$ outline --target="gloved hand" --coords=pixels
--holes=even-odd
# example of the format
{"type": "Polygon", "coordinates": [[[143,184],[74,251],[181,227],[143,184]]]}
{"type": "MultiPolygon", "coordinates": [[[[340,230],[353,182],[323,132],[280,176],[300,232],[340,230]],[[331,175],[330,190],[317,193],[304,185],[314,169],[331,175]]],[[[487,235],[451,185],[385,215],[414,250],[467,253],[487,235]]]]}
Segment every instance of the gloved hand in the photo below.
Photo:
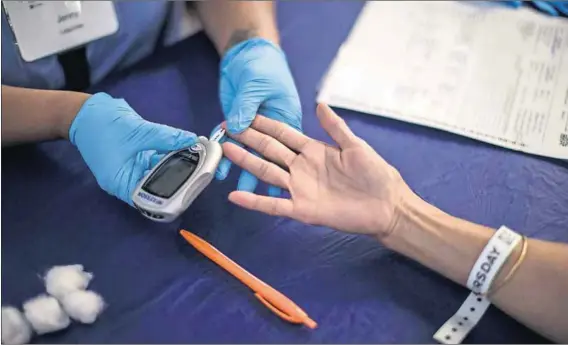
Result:
{"type": "MultiPolygon", "coordinates": [[[[233,47],[226,53],[221,62],[220,81],[220,100],[227,124],[227,130],[231,133],[239,133],[248,128],[258,113],[270,118],[283,122],[301,131],[301,107],[297,91],[283,51],[277,46],[266,39],[258,38],[252,38],[233,47]]],[[[237,189],[251,192],[255,190],[258,180],[255,176],[246,171],[242,171],[237,189]]],[[[216,178],[220,180],[225,179],[229,172],[232,163],[224,157],[217,170],[216,178]]],[[[269,195],[278,196],[281,192],[280,188],[269,186],[269,195]]]]}
{"type": "Polygon", "coordinates": [[[514,0],[506,1],[508,0],[504,0],[500,2],[507,6],[513,7],[514,8],[518,8],[522,6],[522,1],[520,0],[514,0]]]}
{"type": "MultiPolygon", "coordinates": [[[[561,15],[568,16],[568,1],[543,1],[535,0],[526,2],[530,3],[535,7],[542,12],[555,17],[561,15]]],[[[517,8],[522,6],[523,1],[503,1],[503,3],[512,7],[517,8]]]]}
{"type": "Polygon", "coordinates": [[[133,206],[131,195],[136,186],[146,173],[157,164],[162,157],[168,152],[190,146],[199,141],[195,134],[168,126],[154,123],[145,120],[139,115],[122,99],[115,99],[104,93],[97,93],[89,98],[83,105],[71,125],[69,131],[70,140],[77,148],[102,189],[133,206]]]}
{"type": "Polygon", "coordinates": [[[568,16],[568,1],[539,1],[535,0],[530,2],[539,10],[545,13],[555,17],[561,15],[568,16]]]}

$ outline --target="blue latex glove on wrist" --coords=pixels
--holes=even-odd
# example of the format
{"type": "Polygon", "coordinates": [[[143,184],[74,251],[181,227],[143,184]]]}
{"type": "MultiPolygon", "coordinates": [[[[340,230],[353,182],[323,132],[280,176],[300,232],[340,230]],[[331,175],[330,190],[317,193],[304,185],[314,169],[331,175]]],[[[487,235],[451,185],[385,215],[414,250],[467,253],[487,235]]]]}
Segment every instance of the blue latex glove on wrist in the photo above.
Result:
{"type": "MultiPolygon", "coordinates": [[[[227,124],[227,130],[231,133],[239,133],[249,127],[257,113],[285,123],[301,131],[301,105],[297,91],[283,51],[277,46],[268,40],[260,38],[254,38],[240,43],[229,50],[221,61],[220,82],[220,100],[227,124]]],[[[258,182],[257,177],[243,170],[236,189],[253,192],[258,182]]],[[[232,163],[224,157],[217,170],[216,178],[222,180],[226,178],[232,163]]],[[[280,188],[269,186],[269,195],[274,196],[280,195],[280,188]]]]}
{"type": "Polygon", "coordinates": [[[131,195],[138,183],[161,159],[168,152],[190,146],[199,141],[195,134],[168,126],[154,123],[145,120],[139,115],[122,99],[115,99],[104,93],[97,93],[89,98],[80,109],[69,130],[69,136],[71,143],[77,147],[86,163],[102,189],[133,206],[131,195]]]}
{"type": "MultiPolygon", "coordinates": [[[[568,1],[545,1],[536,0],[532,1],[527,1],[540,11],[544,13],[554,17],[562,15],[568,16],[568,1]]],[[[505,4],[515,8],[521,7],[523,5],[523,1],[501,1],[505,4]]]]}
{"type": "Polygon", "coordinates": [[[552,16],[562,16],[560,15],[568,16],[568,1],[536,1],[530,1],[537,9],[543,12],[552,16]]]}

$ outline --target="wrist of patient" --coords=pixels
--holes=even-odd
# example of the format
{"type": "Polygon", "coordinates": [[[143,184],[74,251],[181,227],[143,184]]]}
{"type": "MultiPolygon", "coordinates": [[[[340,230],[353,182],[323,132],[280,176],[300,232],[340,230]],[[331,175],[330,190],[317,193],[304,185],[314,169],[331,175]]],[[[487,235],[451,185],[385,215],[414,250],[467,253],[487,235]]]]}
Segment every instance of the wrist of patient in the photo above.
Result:
{"type": "Polygon", "coordinates": [[[400,203],[396,222],[389,237],[381,239],[382,243],[390,249],[414,260],[430,268],[462,286],[466,285],[471,268],[494,232],[492,229],[463,220],[452,216],[425,201],[413,193],[406,193],[400,203]]]}
{"type": "Polygon", "coordinates": [[[425,219],[431,214],[437,211],[437,209],[422,199],[417,195],[407,186],[403,186],[398,194],[397,202],[393,206],[394,212],[392,221],[388,229],[382,229],[378,233],[377,237],[385,246],[396,250],[401,242],[406,242],[412,238],[422,228],[421,219],[425,219]]]}
{"type": "MultiPolygon", "coordinates": [[[[434,270],[461,285],[466,287],[471,268],[497,230],[476,224],[451,216],[423,200],[413,193],[402,199],[396,223],[390,235],[380,240],[388,248],[417,261],[434,270]]],[[[523,249],[522,241],[514,247],[495,277],[487,294],[491,296],[499,291],[507,285],[510,273],[514,273],[515,266],[521,259],[523,249]]]]}

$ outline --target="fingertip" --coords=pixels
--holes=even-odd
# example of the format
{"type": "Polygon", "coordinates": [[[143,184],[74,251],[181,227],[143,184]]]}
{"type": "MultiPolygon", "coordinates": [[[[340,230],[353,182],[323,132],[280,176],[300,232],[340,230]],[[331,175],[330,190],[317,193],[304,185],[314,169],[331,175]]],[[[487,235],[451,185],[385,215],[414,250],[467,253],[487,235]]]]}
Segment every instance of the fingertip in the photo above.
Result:
{"type": "Polygon", "coordinates": [[[253,192],[236,190],[229,193],[229,200],[234,203],[238,205],[243,207],[250,208],[251,201],[258,196],[253,192]]]}
{"type": "Polygon", "coordinates": [[[323,105],[322,103],[318,103],[316,107],[316,116],[319,118],[321,115],[323,105]]]}
{"type": "Polygon", "coordinates": [[[238,191],[233,191],[231,192],[230,192],[228,196],[228,200],[234,203],[236,203],[235,200],[238,199],[238,191]]]}
{"type": "Polygon", "coordinates": [[[324,127],[325,123],[327,123],[327,116],[324,104],[318,104],[316,111],[316,117],[317,117],[320,124],[324,127]]]}
{"type": "Polygon", "coordinates": [[[243,148],[243,144],[240,143],[233,140],[233,139],[229,138],[229,139],[225,141],[222,145],[223,152],[225,155],[227,160],[229,160],[234,157],[234,153],[235,155],[237,153],[239,148],[243,148]]]}
{"type": "Polygon", "coordinates": [[[333,118],[332,117],[334,113],[332,109],[326,104],[320,103],[316,109],[316,113],[317,117],[320,122],[325,121],[331,118],[333,118]]]}
{"type": "Polygon", "coordinates": [[[246,203],[246,192],[238,191],[231,191],[228,196],[228,200],[232,203],[238,206],[244,207],[246,203]]]}
{"type": "Polygon", "coordinates": [[[323,115],[332,116],[338,116],[335,112],[330,106],[326,104],[322,104],[321,107],[321,111],[323,115]]]}
{"type": "Polygon", "coordinates": [[[225,151],[230,151],[234,149],[235,144],[229,141],[226,141],[221,144],[221,145],[224,152],[225,154],[225,151]]]}
{"type": "Polygon", "coordinates": [[[233,160],[234,161],[238,162],[242,155],[242,151],[243,149],[238,147],[235,145],[231,146],[227,146],[226,148],[223,148],[224,159],[230,162],[231,163],[223,163],[223,167],[224,169],[226,165],[232,165],[233,160]]]}

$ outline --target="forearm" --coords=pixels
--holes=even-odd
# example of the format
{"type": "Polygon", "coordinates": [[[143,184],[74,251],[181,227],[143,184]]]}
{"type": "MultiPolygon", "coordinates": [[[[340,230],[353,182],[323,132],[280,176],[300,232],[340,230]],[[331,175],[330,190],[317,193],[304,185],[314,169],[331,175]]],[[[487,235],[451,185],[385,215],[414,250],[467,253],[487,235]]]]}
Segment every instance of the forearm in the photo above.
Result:
{"type": "MultiPolygon", "coordinates": [[[[465,286],[470,271],[481,252],[493,234],[495,230],[453,217],[424,202],[412,193],[402,199],[398,221],[392,234],[385,239],[385,244],[392,249],[419,262],[458,283],[465,286]]],[[[511,280],[500,289],[491,297],[492,303],[525,325],[554,340],[564,342],[568,341],[568,245],[541,241],[530,239],[528,245],[528,251],[524,261],[511,280]]],[[[520,256],[520,245],[509,258],[494,282],[494,286],[498,286],[520,256]]]]}
{"type": "Polygon", "coordinates": [[[90,95],[82,93],[65,91],[53,91],[21,88],[2,85],[2,146],[31,142],[68,138],[68,131],[71,124],[81,106],[90,95]]]}
{"type": "Polygon", "coordinates": [[[253,37],[262,37],[271,41],[276,44],[279,44],[279,39],[275,17],[275,10],[272,1],[231,1],[212,0],[206,1],[193,2],[206,32],[213,42],[218,52],[222,55],[227,49],[240,42],[253,37]]]}

